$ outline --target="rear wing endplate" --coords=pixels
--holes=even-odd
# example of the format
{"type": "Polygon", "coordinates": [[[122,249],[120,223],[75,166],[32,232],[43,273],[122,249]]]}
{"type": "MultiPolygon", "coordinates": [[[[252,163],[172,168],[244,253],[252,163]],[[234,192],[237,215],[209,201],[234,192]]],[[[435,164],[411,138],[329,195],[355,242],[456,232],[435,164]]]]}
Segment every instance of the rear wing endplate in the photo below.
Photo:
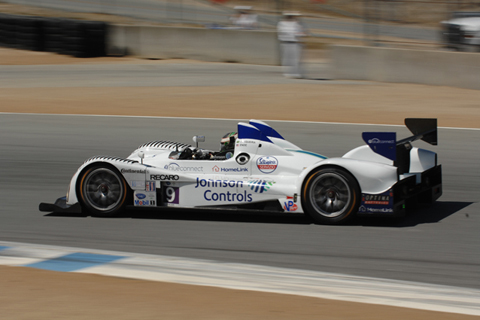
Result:
{"type": "Polygon", "coordinates": [[[399,147],[403,149],[411,149],[410,143],[417,140],[422,140],[432,145],[437,145],[438,141],[437,132],[437,119],[427,118],[405,118],[405,126],[413,133],[413,135],[404,139],[397,141],[395,132],[365,132],[362,134],[362,138],[373,151],[393,161],[396,161],[397,155],[397,150],[399,147]]]}

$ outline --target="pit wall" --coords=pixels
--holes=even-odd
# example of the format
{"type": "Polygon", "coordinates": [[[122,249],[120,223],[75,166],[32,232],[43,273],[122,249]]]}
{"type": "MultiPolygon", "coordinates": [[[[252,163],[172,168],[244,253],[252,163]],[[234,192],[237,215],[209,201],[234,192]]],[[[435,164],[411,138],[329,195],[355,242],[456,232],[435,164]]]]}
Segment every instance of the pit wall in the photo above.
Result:
{"type": "Polygon", "coordinates": [[[383,82],[408,83],[458,87],[462,88],[480,90],[480,53],[466,53],[439,51],[432,51],[370,47],[337,45],[332,47],[333,78],[337,79],[366,80],[383,82]]]}
{"type": "Polygon", "coordinates": [[[127,54],[143,58],[158,59],[166,59],[179,58],[218,62],[233,62],[266,65],[278,65],[280,61],[278,43],[276,32],[255,30],[215,29],[191,28],[185,27],[151,26],[110,25],[108,30],[107,55],[127,54]]]}

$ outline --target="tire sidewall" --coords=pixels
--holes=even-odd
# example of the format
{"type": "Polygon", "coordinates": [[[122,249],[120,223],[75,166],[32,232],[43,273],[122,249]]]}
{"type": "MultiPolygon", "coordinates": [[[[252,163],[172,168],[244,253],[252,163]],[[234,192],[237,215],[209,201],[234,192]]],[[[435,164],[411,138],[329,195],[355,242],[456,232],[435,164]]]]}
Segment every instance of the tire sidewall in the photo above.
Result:
{"type": "Polygon", "coordinates": [[[342,224],[346,223],[355,217],[360,203],[360,189],[357,180],[347,171],[341,168],[333,167],[327,167],[323,168],[319,168],[307,176],[302,186],[302,205],[306,214],[310,216],[316,223],[325,224],[342,224]],[[317,177],[324,174],[331,174],[338,175],[346,181],[350,189],[349,200],[347,204],[347,209],[340,215],[333,217],[328,217],[319,213],[315,205],[311,203],[310,197],[311,189],[314,185],[313,183],[317,177]]]}
{"type": "Polygon", "coordinates": [[[81,173],[78,177],[76,185],[76,190],[80,204],[83,210],[89,212],[92,216],[101,217],[110,217],[117,216],[124,211],[125,206],[127,202],[127,196],[130,192],[127,184],[124,178],[117,169],[113,166],[109,164],[93,164],[83,169],[81,173]],[[87,176],[96,169],[107,169],[116,175],[119,180],[121,184],[123,189],[123,193],[121,196],[121,201],[114,207],[109,210],[103,211],[104,210],[99,210],[90,205],[88,200],[86,200],[86,196],[83,191],[83,185],[87,176]]]}

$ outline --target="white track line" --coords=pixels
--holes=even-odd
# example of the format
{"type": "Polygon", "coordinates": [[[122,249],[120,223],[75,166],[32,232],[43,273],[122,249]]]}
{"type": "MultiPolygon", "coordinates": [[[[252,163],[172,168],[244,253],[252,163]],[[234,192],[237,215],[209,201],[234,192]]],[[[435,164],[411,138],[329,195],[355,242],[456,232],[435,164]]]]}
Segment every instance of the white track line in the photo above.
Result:
{"type": "MultiPolygon", "coordinates": [[[[20,113],[4,112],[0,112],[0,114],[11,115],[27,115],[50,116],[67,116],[90,117],[111,117],[128,118],[167,119],[190,120],[207,120],[230,121],[247,121],[250,119],[238,119],[216,118],[207,118],[185,117],[172,117],[150,116],[142,116],[120,115],[105,115],[83,114],[59,114],[51,113],[53,114],[45,113],[20,113]]],[[[308,124],[324,124],[341,125],[364,126],[380,126],[401,127],[405,127],[404,125],[382,124],[356,123],[330,122],[308,121],[280,120],[261,119],[262,121],[271,122],[299,123],[308,124]]],[[[440,129],[468,130],[480,131],[480,128],[447,127],[437,127],[440,129]]]]}
{"type": "Polygon", "coordinates": [[[0,264],[14,266],[24,266],[32,263],[41,262],[64,255],[76,253],[121,256],[125,258],[109,263],[77,270],[75,272],[157,281],[226,288],[231,289],[248,290],[305,296],[336,300],[383,305],[480,316],[480,290],[415,282],[363,277],[313,271],[214,261],[166,256],[152,255],[67,247],[40,245],[11,242],[0,242],[0,246],[9,247],[0,251],[0,264]]]}

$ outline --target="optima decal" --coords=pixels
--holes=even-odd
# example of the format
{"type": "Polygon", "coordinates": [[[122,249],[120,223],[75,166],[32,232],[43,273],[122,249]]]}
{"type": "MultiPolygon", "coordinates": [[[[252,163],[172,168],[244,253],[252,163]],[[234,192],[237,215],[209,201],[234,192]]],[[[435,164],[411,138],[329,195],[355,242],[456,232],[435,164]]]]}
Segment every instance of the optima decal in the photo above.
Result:
{"type": "Polygon", "coordinates": [[[371,195],[373,194],[362,194],[362,205],[372,205],[389,206],[389,207],[393,206],[393,192],[390,190],[387,191],[381,194],[371,195]]]}
{"type": "Polygon", "coordinates": [[[380,194],[362,194],[361,203],[359,210],[359,212],[366,213],[393,213],[393,190],[389,190],[385,192],[380,194]]]}

